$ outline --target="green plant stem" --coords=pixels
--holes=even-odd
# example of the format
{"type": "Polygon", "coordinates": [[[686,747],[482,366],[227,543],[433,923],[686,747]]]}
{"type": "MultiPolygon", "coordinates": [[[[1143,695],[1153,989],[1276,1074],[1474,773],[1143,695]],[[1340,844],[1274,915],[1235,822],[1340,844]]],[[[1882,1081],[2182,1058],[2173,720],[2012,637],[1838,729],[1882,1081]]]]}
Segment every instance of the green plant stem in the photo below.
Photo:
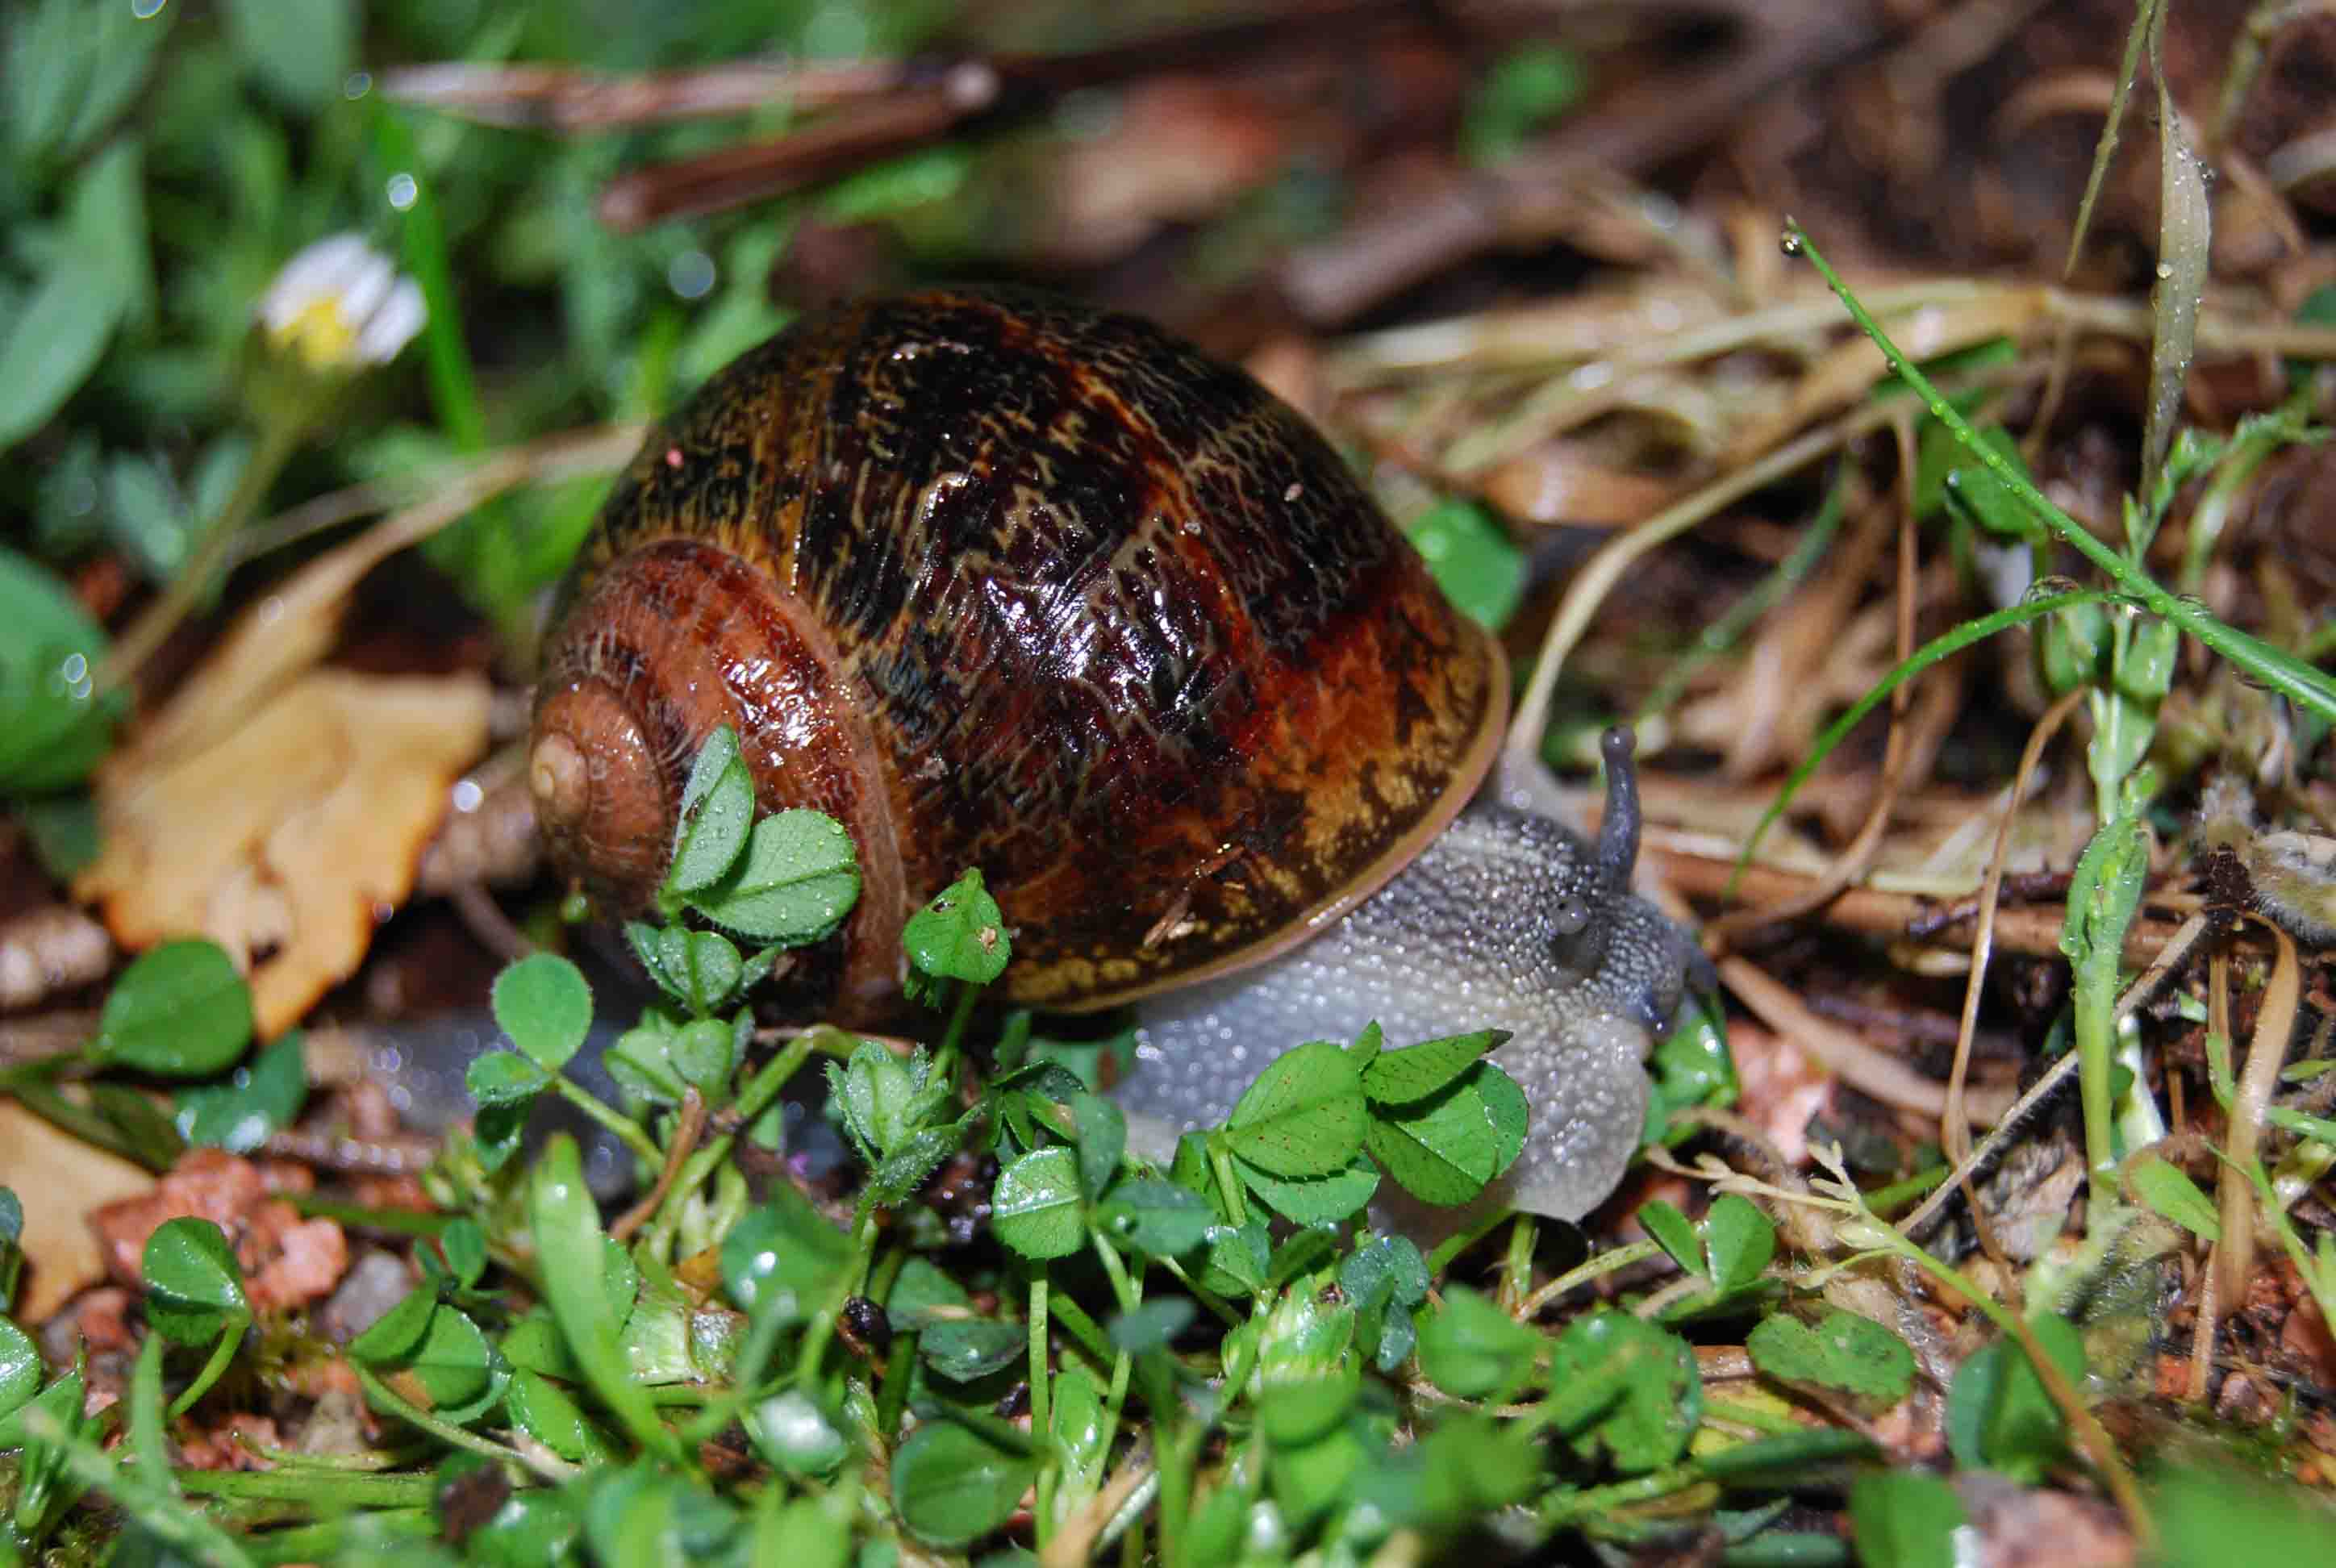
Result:
{"type": "Polygon", "coordinates": [[[15,1094],[21,1086],[38,1086],[63,1076],[74,1067],[92,1064],[92,1058],[84,1051],[69,1050],[25,1060],[0,1069],[0,1095],[15,1094]]]}
{"type": "Polygon", "coordinates": [[[1060,1470],[1060,1456],[1051,1444],[1051,1368],[1049,1323],[1050,1278],[1042,1263],[1028,1263],[1027,1352],[1031,1408],[1031,1429],[1034,1437],[1048,1444],[1048,1459],[1040,1473],[1037,1486],[1035,1520],[1037,1544],[1043,1549],[1054,1534],[1054,1500],[1060,1470]]]}
{"type": "Polygon", "coordinates": [[[462,330],[443,224],[436,206],[434,171],[425,169],[402,112],[376,95],[374,125],[375,151],[391,170],[411,174],[414,180],[414,196],[400,224],[402,258],[422,288],[428,309],[423,336],[432,401],[456,450],[472,454],[486,447],[486,422],[462,330]]]}
{"type": "Polygon", "coordinates": [[[191,1495],[260,1501],[282,1501],[311,1504],[325,1508],[389,1508],[427,1505],[434,1493],[436,1481],[428,1474],[322,1474],[306,1468],[287,1472],[283,1470],[239,1472],[180,1469],[172,1472],[178,1487],[191,1495]]]}
{"type": "Polygon", "coordinates": [[[319,1217],[331,1219],[344,1226],[415,1237],[435,1237],[446,1230],[459,1216],[443,1213],[421,1214],[409,1211],[380,1208],[305,1195],[294,1195],[288,1200],[303,1218],[319,1217]]]}
{"type": "MultiPolygon", "coordinates": [[[[888,1444],[898,1441],[900,1423],[919,1353],[920,1334],[914,1329],[897,1334],[886,1360],[878,1392],[879,1436],[888,1444]]],[[[1036,1392],[1043,1385],[1043,1378],[1032,1379],[1034,1414],[1041,1407],[1036,1392]]]]}
{"type": "Polygon", "coordinates": [[[1188,1420],[1155,1445],[1159,1494],[1158,1530],[1161,1546],[1160,1562],[1179,1568],[1184,1562],[1183,1534],[1190,1517],[1194,1472],[1200,1448],[1208,1433],[1204,1423],[1188,1420]]]}
{"type": "Polygon", "coordinates": [[[1098,1368],[1109,1368],[1114,1359],[1115,1353],[1103,1330],[1068,1292],[1049,1296],[1049,1317],[1060,1321],[1065,1329],[1089,1355],[1098,1368]]]}
{"type": "MultiPolygon", "coordinates": [[[[1141,1287],[1128,1273],[1117,1250],[1098,1229],[1089,1226],[1089,1241],[1108,1278],[1123,1316],[1134,1311],[1141,1303],[1141,1287]]],[[[1120,1349],[1114,1353],[1106,1397],[1100,1450],[1108,1452],[1115,1437],[1132,1374],[1133,1357],[1120,1349]]]]}
{"type": "Polygon", "coordinates": [[[638,1125],[561,1074],[553,1074],[550,1084],[560,1095],[593,1121],[623,1142],[631,1152],[653,1166],[662,1166],[665,1153],[638,1125]]]}
{"type": "Polygon", "coordinates": [[[1937,1187],[1951,1173],[1951,1167],[1941,1164],[1899,1182],[1869,1192],[1865,1198],[1868,1207],[1879,1214],[1886,1214],[1911,1200],[1922,1196],[1937,1187]]]}
{"type": "MultiPolygon", "coordinates": [[[[333,1519],[270,1531],[250,1543],[257,1560],[263,1564],[329,1562],[349,1543],[351,1522],[346,1519],[333,1519]]],[[[428,1507],[374,1511],[365,1521],[369,1534],[420,1544],[436,1537],[440,1525],[428,1507]]]]}
{"type": "Polygon", "coordinates": [[[1027,1362],[1029,1373],[1032,1431],[1042,1436],[1050,1431],[1051,1379],[1049,1345],[1049,1302],[1051,1281],[1042,1265],[1031,1265],[1027,1296],[1027,1362]]]}
{"type": "MultiPolygon", "coordinates": [[[[1519,1431],[1529,1435],[1549,1427],[1570,1436],[1593,1421],[1621,1399],[1637,1374],[1626,1359],[1615,1359],[1557,1387],[1545,1388],[1542,1397],[1520,1418],[1519,1431]]],[[[1546,1379],[1550,1367],[1546,1355],[1534,1367],[1535,1379],[1546,1379]]]]}
{"type": "Polygon", "coordinates": [[[2115,1193],[2117,1165],[2114,1132],[2114,1036],[2104,1041],[2091,1037],[2098,1031],[2080,1031],[2075,1047],[2079,1055],[2078,1076],[2080,1102],[2090,1183],[2096,1201],[2110,1198],[2115,1193]]]}
{"type": "Polygon", "coordinates": [[[323,412],[315,401],[278,395],[266,400],[257,450],[248,461],[225,506],[204,528],[190,554],[154,603],[142,612],[113,646],[101,666],[97,684],[101,693],[118,688],[132,677],[214,586],[214,579],[228,564],[243,528],[251,521],[289,459],[323,412]]]}
{"type": "Polygon", "coordinates": [[[1746,1403],[1731,1402],[1720,1418],[1728,1423],[1745,1427],[1764,1435],[1764,1439],[1788,1437],[1798,1439],[1807,1437],[1812,1431],[1779,1410],[1773,1410],[1746,1403]]]}
{"type": "MultiPolygon", "coordinates": [[[[765,1111],[816,1048],[814,1037],[805,1036],[790,1042],[755,1074],[740,1092],[731,1112],[741,1124],[752,1123],[765,1111]]],[[[726,1150],[731,1141],[727,1135],[706,1146],[710,1150],[718,1145],[726,1150]]]]}
{"type": "MultiPolygon", "coordinates": [[[[457,452],[472,456],[488,450],[489,428],[462,326],[462,304],[456,296],[444,224],[436,201],[438,170],[425,167],[403,112],[375,94],[372,146],[385,172],[405,172],[414,178],[414,196],[398,224],[400,258],[423,291],[427,311],[421,341],[432,405],[451,444],[457,452]]],[[[466,594],[478,594],[506,648],[532,654],[534,632],[524,601],[501,583],[483,590],[476,577],[463,582],[466,594]]],[[[506,570],[514,557],[515,525],[506,502],[483,499],[464,531],[471,548],[506,570]]]]}
{"type": "Polygon", "coordinates": [[[703,1236],[695,1251],[718,1243],[752,1206],[752,1191],[744,1174],[735,1164],[725,1164],[715,1171],[714,1185],[715,1195],[710,1209],[706,1212],[703,1236]]]}
{"type": "MultiPolygon", "coordinates": [[[[816,1049],[815,1035],[807,1034],[792,1040],[753,1076],[725,1114],[725,1119],[742,1127],[753,1125],[816,1049]]],[[[679,1220],[683,1203],[727,1157],[735,1144],[736,1133],[725,1131],[706,1142],[687,1159],[667,1193],[651,1231],[652,1245],[664,1246],[679,1220]]]]}
{"type": "Polygon", "coordinates": [[[1562,1495],[1537,1514],[1540,1522],[1554,1530],[1565,1527],[1581,1519],[1593,1517],[1629,1504],[1645,1502],[1668,1495],[1706,1480],[1695,1465],[1688,1464],[1670,1466],[1626,1481],[1562,1495]]]}
{"type": "Polygon", "coordinates": [[[950,1018],[937,1057],[936,1072],[953,1066],[974,1010],[985,988],[972,981],[960,979],[950,1018]]]}
{"type": "Polygon", "coordinates": [[[1123,1313],[1133,1312],[1141,1303],[1141,1290],[1126,1269],[1116,1249],[1098,1228],[1089,1227],[1089,1241],[1112,1286],[1120,1310],[1123,1313]]]}
{"type": "Polygon", "coordinates": [[[2142,568],[2098,538],[2046,497],[1990,443],[1983,441],[1869,315],[1797,224],[1787,223],[1787,248],[1807,257],[1860,328],[1881,350],[1889,365],[1924,401],[1928,411],[1955,433],[1967,450],[2032,511],[2055,535],[2089,560],[2144,609],[2171,622],[2273,690],[2328,720],[2336,721],[2336,684],[2326,674],[2216,618],[2204,606],[2179,597],[2158,585],[2142,568]]]}
{"type": "Polygon", "coordinates": [[[1467,1227],[1439,1243],[1426,1258],[1426,1268],[1431,1278],[1440,1277],[1456,1258],[1507,1219],[1512,1212],[1504,1207],[1492,1211],[1472,1222],[1467,1227]]]}
{"type": "Polygon", "coordinates": [[[206,1363],[195,1378],[170,1406],[167,1414],[172,1419],[183,1415],[215,1384],[233,1358],[250,1322],[248,1315],[230,1319],[206,1363]]]}
{"type": "Polygon", "coordinates": [[[1828,554],[1844,515],[1845,480],[1837,477],[1827,488],[1817,512],[1786,559],[1718,618],[1699,629],[1690,645],[1676,657],[1638,710],[1640,725],[1670,711],[1699,672],[1715,658],[1733,648],[1785,594],[1806,578],[1828,554]]]}
{"type": "MultiPolygon", "coordinates": [[[[1515,1314],[1521,1321],[1529,1321],[1550,1303],[1593,1280],[1645,1261],[1666,1255],[1657,1242],[1648,1241],[1621,1246],[1596,1255],[1537,1289],[1520,1304],[1515,1314]]],[[[1441,1271],[1432,1266],[1431,1276],[1441,1271]]]]}
{"type": "Polygon", "coordinates": [[[1807,755],[1787,778],[1747,839],[1725,893],[1733,898],[1736,881],[1750,862],[1767,830],[1781,817],[1798,791],[1841,740],[1900,686],[1947,657],[2000,631],[2078,606],[2115,602],[2117,596],[2100,589],[2082,589],[2034,599],[1959,625],[1916,650],[1858,698],[1810,745],[1807,755]]]}
{"type": "MultiPolygon", "coordinates": [[[[682,1203],[722,1164],[738,1141],[738,1134],[718,1134],[700,1145],[666,1192],[666,1199],[657,1212],[657,1223],[649,1227],[649,1242],[661,1251],[670,1247],[670,1238],[682,1219],[682,1203]]],[[[742,1126],[751,1126],[810,1058],[815,1044],[813,1036],[797,1036],[751,1077],[724,1117],[742,1126]]]]}
{"type": "Polygon", "coordinates": [[[1212,1142],[1209,1150],[1209,1163],[1232,1223],[1237,1227],[1246,1225],[1248,1218],[1244,1188],[1233,1167],[1230,1153],[1212,1142]]]}
{"type": "MultiPolygon", "coordinates": [[[[2272,1229],[2327,1322],[2336,1322],[2336,1279],[2307,1248],[2282,1204],[2277,1192],[2259,1158],[2251,1158],[2244,1174],[2253,1186],[2263,1215],[2272,1229]]],[[[2230,1166],[2230,1157],[2216,1149],[2216,1155],[2230,1166]]]]}
{"type": "Polygon", "coordinates": [[[817,1382],[825,1351],[844,1301],[857,1292],[872,1262],[876,1245],[875,1209],[863,1203],[852,1232],[855,1254],[838,1279],[833,1300],[811,1318],[802,1346],[796,1374],[798,1383],[807,1391],[817,1382]]]}
{"type": "Polygon", "coordinates": [[[423,1463],[431,1450],[427,1442],[417,1442],[399,1447],[369,1448],[356,1453],[317,1455],[254,1444],[254,1450],[274,1466],[273,1471],[228,1474],[265,1474],[311,1473],[329,1477],[344,1475],[375,1476],[423,1463]]]}
{"type": "Polygon", "coordinates": [[[688,1385],[661,1385],[651,1387],[647,1392],[651,1402],[660,1408],[694,1407],[702,1410],[711,1407],[717,1399],[724,1397],[706,1388],[688,1385]]]}
{"type": "Polygon", "coordinates": [[[165,1446],[163,1429],[165,1417],[161,1403],[161,1365],[167,1341],[161,1334],[150,1332],[141,1349],[131,1383],[127,1450],[136,1474],[149,1485],[166,1492],[173,1491],[165,1446]]]}
{"type": "MultiPolygon", "coordinates": [[[[2206,569],[2234,505],[2261,465],[2289,438],[2289,433],[2274,426],[2249,432],[2224,453],[2194,508],[2185,540],[2183,557],[2175,582],[2184,593],[2195,593],[2204,581],[2206,569]]],[[[2296,395],[2284,405],[2308,415],[2303,397],[2296,395]]]]}
{"type": "Polygon", "coordinates": [[[499,1461],[519,1464],[557,1485],[580,1473],[577,1467],[545,1456],[530,1456],[492,1441],[443,1419],[401,1398],[367,1368],[353,1361],[352,1367],[371,1404],[446,1443],[499,1461]]]}
{"type": "Polygon", "coordinates": [[[1154,1260],[1183,1285],[1201,1305],[1225,1324],[1228,1329],[1238,1329],[1244,1320],[1228,1301],[1195,1282],[1182,1264],[1172,1257],[1154,1260]]]}
{"type": "Polygon", "coordinates": [[[1527,1293],[1532,1272],[1533,1254],[1538,1233],[1537,1224],[1530,1214],[1517,1213],[1513,1223],[1498,1293],[1499,1304],[1505,1310],[1514,1312],[1527,1293]]]}

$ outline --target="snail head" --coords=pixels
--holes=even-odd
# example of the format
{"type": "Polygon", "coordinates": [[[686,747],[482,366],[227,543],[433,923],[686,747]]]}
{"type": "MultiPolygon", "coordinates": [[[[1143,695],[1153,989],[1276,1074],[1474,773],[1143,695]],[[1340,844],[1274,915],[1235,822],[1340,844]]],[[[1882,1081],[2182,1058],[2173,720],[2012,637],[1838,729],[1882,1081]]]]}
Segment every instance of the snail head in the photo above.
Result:
{"type": "Polygon", "coordinates": [[[1600,745],[1606,766],[1606,796],[1600,833],[1578,884],[1557,899],[1549,917],[1556,938],[1580,959],[1594,963],[1601,911],[1629,893],[1640,840],[1641,818],[1633,756],[1633,735],[1627,726],[1615,726],[1605,730],[1600,745]]]}

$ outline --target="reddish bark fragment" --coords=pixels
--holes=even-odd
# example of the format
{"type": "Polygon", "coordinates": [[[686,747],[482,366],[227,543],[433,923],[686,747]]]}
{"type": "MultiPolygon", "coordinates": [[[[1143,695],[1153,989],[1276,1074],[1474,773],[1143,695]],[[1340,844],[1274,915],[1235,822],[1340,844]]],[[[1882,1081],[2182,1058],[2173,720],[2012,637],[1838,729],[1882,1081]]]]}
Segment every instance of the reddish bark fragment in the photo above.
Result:
{"type": "Polygon", "coordinates": [[[303,1221],[290,1203],[269,1195],[258,1165],[219,1149],[201,1148],[190,1151],[151,1194],[102,1206],[88,1216],[112,1275],[126,1285],[140,1287],[143,1249],[157,1228],[173,1218],[192,1217],[211,1221],[225,1233],[245,1274],[247,1294],[256,1311],[304,1304],[326,1295],[347,1265],[347,1242],[337,1223],[324,1218],[303,1221]]]}
{"type": "Polygon", "coordinates": [[[254,1450],[258,1448],[281,1449],[285,1445],[273,1418],[250,1413],[236,1413],[226,1417],[215,1427],[179,1445],[181,1463],[190,1468],[222,1471],[273,1470],[274,1464],[254,1450]]]}
{"type": "Polygon", "coordinates": [[[137,1348],[138,1337],[126,1320],[134,1298],[130,1291],[116,1286],[103,1286],[88,1290],[79,1300],[76,1321],[79,1334],[93,1350],[131,1351],[137,1348]]]}

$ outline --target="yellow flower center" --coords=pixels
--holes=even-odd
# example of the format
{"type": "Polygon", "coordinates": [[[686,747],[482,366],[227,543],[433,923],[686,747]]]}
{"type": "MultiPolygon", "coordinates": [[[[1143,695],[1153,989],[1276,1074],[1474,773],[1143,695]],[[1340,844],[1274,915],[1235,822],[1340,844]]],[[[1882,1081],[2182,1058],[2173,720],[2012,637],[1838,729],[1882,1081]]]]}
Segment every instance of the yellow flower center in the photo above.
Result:
{"type": "Polygon", "coordinates": [[[270,334],[277,350],[297,355],[310,370],[322,371],[346,368],[354,361],[357,337],[356,328],[342,313],[339,300],[326,295],[309,301],[292,319],[270,334]]]}

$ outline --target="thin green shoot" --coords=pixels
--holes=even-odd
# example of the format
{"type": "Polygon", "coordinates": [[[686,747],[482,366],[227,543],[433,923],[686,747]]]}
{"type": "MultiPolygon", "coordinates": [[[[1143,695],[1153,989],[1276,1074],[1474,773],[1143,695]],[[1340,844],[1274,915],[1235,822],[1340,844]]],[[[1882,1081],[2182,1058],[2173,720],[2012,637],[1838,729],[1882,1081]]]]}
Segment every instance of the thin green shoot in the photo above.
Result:
{"type": "Polygon", "coordinates": [[[2167,620],[2237,666],[2253,679],[2326,721],[2336,722],[2336,680],[2292,656],[2218,619],[2203,604],[2177,596],[2159,585],[2139,566],[2103,542],[2039,492],[1961,417],[1865,310],[1797,224],[1787,226],[1786,248],[1809,258],[1861,329],[1876,344],[1892,367],[1922,398],[1929,412],[1953,431],[1971,453],[2024,503],[2053,534],[2092,561],[2141,609],[2167,620]]]}

